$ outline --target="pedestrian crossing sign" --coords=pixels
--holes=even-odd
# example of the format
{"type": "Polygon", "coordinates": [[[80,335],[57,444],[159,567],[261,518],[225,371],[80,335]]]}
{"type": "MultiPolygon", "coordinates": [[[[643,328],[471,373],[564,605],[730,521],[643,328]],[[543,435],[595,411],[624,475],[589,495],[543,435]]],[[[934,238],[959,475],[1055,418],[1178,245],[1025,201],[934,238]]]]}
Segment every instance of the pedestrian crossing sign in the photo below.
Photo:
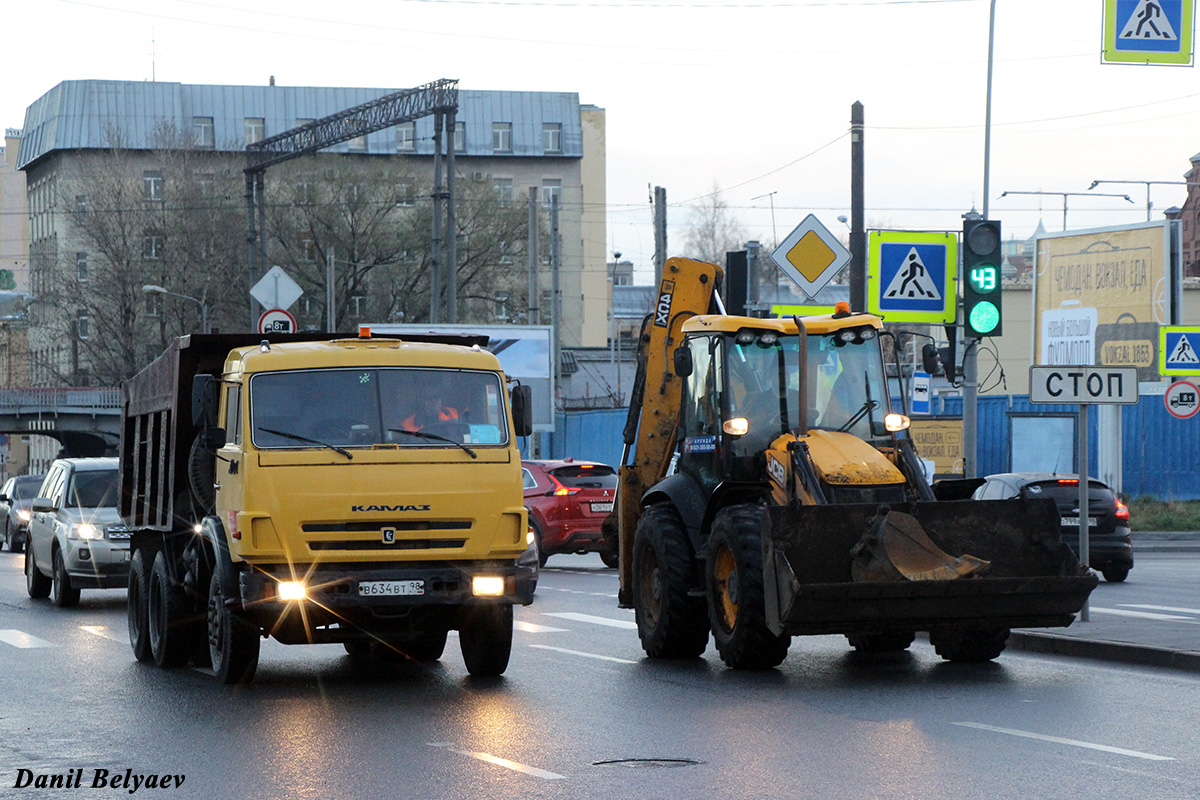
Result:
{"type": "Polygon", "coordinates": [[[956,319],[957,296],[956,277],[957,255],[957,234],[950,232],[870,231],[869,246],[867,300],[869,311],[893,322],[936,324],[954,323],[956,319]]]}
{"type": "Polygon", "coordinates": [[[1178,375],[1200,375],[1200,326],[1162,326],[1159,330],[1160,340],[1159,344],[1160,374],[1165,376],[1178,375]]]}
{"type": "Polygon", "coordinates": [[[1104,37],[1102,61],[1108,63],[1191,65],[1193,57],[1194,19],[1195,0],[1104,0],[1104,37]]]}

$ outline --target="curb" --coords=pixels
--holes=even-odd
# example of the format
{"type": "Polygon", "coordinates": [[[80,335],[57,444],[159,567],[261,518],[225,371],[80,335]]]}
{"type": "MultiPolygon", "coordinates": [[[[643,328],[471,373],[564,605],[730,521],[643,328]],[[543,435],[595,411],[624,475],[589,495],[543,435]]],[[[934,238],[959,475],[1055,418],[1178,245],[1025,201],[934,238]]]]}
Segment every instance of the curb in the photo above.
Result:
{"type": "Polygon", "coordinates": [[[1200,652],[1188,652],[1117,642],[1082,639],[1073,637],[1023,631],[1013,631],[1008,641],[1008,648],[1026,652],[1043,653],[1173,669],[1200,673],[1200,652]]]}

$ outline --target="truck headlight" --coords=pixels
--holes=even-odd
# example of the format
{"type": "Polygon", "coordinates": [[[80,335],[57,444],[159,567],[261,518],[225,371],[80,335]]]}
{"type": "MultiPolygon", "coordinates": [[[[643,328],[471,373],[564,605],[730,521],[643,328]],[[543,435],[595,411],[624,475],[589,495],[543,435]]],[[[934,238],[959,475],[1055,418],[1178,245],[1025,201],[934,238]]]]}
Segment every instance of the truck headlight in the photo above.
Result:
{"type": "Polygon", "coordinates": [[[477,575],[473,577],[472,584],[472,591],[475,596],[503,596],[505,585],[504,577],[496,576],[477,575]]]}
{"type": "Polygon", "coordinates": [[[306,587],[302,582],[296,581],[279,581],[277,588],[277,596],[280,601],[298,601],[306,598],[306,587]]]}

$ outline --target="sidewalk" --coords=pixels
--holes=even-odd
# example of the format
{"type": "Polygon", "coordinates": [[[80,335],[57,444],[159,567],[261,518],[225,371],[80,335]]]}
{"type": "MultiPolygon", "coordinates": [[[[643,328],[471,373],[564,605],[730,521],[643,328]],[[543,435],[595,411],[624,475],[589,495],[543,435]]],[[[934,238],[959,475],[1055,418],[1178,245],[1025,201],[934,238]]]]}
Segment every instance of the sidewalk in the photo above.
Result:
{"type": "MultiPolygon", "coordinates": [[[[1133,618],[1092,612],[1088,622],[1077,620],[1068,628],[1013,630],[1008,649],[1106,660],[1146,666],[1164,667],[1200,673],[1200,627],[1183,625],[1171,629],[1160,625],[1146,625],[1144,621],[1133,618]]],[[[1138,552],[1180,552],[1200,550],[1200,532],[1137,532],[1133,534],[1135,568],[1138,552]]]]}

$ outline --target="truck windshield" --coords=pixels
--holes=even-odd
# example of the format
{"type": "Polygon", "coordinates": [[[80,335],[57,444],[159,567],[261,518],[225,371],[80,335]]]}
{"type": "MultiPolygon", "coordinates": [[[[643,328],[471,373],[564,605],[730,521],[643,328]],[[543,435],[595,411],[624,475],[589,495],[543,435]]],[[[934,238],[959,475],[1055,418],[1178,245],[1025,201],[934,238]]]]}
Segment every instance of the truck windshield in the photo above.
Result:
{"type": "MultiPolygon", "coordinates": [[[[809,428],[847,431],[864,439],[888,435],[882,423],[889,406],[877,337],[862,341],[838,342],[834,337],[809,334],[807,338],[807,419],[809,428]]],[[[764,339],[760,334],[750,342],[739,344],[736,338],[729,338],[727,417],[744,417],[748,423],[748,432],[733,445],[739,454],[749,456],[762,450],[780,434],[796,428],[800,422],[798,337],[770,335],[764,339]]]]}
{"type": "Polygon", "coordinates": [[[507,445],[510,436],[499,375],[480,371],[406,368],[281,371],[254,375],[250,382],[251,438],[257,448],[348,448],[386,445],[404,448],[507,445]]]}

